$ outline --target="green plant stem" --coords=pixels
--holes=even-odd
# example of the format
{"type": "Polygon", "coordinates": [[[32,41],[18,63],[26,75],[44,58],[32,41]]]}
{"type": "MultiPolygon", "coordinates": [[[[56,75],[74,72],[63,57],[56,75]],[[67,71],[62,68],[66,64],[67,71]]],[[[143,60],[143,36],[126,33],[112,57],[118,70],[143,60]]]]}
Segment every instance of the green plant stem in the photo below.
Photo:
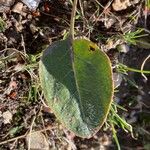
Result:
{"type": "Polygon", "coordinates": [[[140,70],[128,67],[126,69],[129,71],[140,73],[142,72],[142,73],[146,74],[150,74],[150,71],[146,70],[141,70],[143,71],[140,70]]]}
{"type": "Polygon", "coordinates": [[[120,69],[126,71],[130,71],[139,73],[150,74],[150,70],[138,70],[140,69],[131,68],[121,63],[120,63],[118,67],[118,69],[120,69]]]}
{"type": "Polygon", "coordinates": [[[113,134],[113,137],[116,143],[117,147],[118,150],[122,150],[121,149],[118,139],[115,128],[114,127],[113,123],[111,123],[112,130],[113,134]]]}
{"type": "Polygon", "coordinates": [[[74,0],[72,11],[71,15],[70,26],[70,35],[73,40],[74,38],[74,27],[75,21],[76,9],[78,0],[74,0]]]}

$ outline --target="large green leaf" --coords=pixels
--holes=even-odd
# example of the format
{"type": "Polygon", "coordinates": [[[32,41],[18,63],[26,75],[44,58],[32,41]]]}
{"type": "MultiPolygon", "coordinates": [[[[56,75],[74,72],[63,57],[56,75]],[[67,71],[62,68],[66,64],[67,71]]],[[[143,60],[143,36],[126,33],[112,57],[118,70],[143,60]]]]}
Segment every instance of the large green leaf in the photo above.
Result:
{"type": "Polygon", "coordinates": [[[54,42],[49,48],[44,51],[42,58],[41,57],[39,72],[41,83],[44,93],[46,99],[48,104],[55,114],[58,119],[70,130],[74,132],[78,136],[88,138],[95,134],[102,125],[105,120],[109,110],[111,104],[113,91],[113,87],[111,67],[110,61],[104,52],[103,52],[93,43],[85,39],[77,39],[73,41],[73,45],[71,45],[69,38],[62,41],[54,42]]]}

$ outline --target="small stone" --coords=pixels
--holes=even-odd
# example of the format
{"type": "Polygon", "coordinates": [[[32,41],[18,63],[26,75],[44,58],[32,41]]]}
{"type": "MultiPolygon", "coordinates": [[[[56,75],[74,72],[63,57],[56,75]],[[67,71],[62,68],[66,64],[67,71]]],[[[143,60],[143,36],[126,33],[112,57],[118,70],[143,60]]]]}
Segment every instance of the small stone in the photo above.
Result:
{"type": "Polygon", "coordinates": [[[113,77],[114,85],[115,88],[119,87],[122,81],[122,77],[121,74],[117,73],[113,73],[113,77]]]}
{"type": "Polygon", "coordinates": [[[14,12],[20,14],[22,14],[23,4],[24,3],[19,2],[15,5],[14,6],[12,10],[14,12]]]}
{"type": "Polygon", "coordinates": [[[41,0],[23,0],[21,1],[29,7],[29,9],[33,10],[37,10],[36,9],[38,6],[41,0]]]}
{"type": "Polygon", "coordinates": [[[101,145],[106,146],[110,145],[111,143],[110,137],[108,135],[104,134],[104,135],[100,137],[100,141],[101,145]]]}
{"type": "Polygon", "coordinates": [[[116,11],[120,11],[125,9],[132,4],[130,2],[129,0],[120,1],[122,0],[115,0],[112,5],[114,10],[116,11]]]}
{"type": "Polygon", "coordinates": [[[38,30],[38,28],[32,24],[30,24],[30,29],[32,33],[33,34],[37,32],[38,30]]]}
{"type": "Polygon", "coordinates": [[[138,4],[137,3],[141,0],[114,0],[114,3],[113,1],[112,6],[115,11],[119,11],[124,10],[131,6],[132,5],[138,4]]]}
{"type": "Polygon", "coordinates": [[[27,145],[31,144],[30,145],[30,150],[49,150],[49,144],[45,137],[43,133],[37,132],[33,132],[35,133],[31,133],[31,135],[29,134],[27,135],[26,140],[27,145]]]}
{"type": "Polygon", "coordinates": [[[128,45],[126,44],[121,44],[121,46],[120,44],[118,48],[120,52],[125,53],[129,52],[129,50],[130,50],[128,45]]]}
{"type": "Polygon", "coordinates": [[[5,111],[2,115],[3,119],[4,117],[3,123],[5,124],[9,124],[10,123],[12,119],[12,115],[10,111],[5,111]]]}
{"type": "Polygon", "coordinates": [[[102,22],[104,22],[104,24],[107,29],[111,28],[114,24],[115,22],[116,24],[116,20],[117,21],[115,17],[109,16],[111,17],[107,17],[106,19],[106,17],[101,19],[102,22]]]}
{"type": "Polygon", "coordinates": [[[117,46],[122,44],[122,40],[119,39],[115,40],[117,39],[113,39],[109,38],[107,41],[106,46],[105,45],[106,49],[110,50],[111,49],[115,49],[117,46]]]}

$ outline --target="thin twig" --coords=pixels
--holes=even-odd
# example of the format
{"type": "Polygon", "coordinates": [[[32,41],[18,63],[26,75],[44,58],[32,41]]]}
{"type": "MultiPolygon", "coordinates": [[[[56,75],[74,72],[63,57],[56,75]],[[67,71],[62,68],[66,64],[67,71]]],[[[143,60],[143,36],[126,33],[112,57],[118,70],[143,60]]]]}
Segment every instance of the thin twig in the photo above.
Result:
{"type": "Polygon", "coordinates": [[[21,33],[21,45],[23,48],[24,55],[27,56],[25,45],[25,43],[23,35],[21,33]]]}
{"type": "Polygon", "coordinates": [[[80,7],[83,20],[83,32],[85,30],[86,24],[87,21],[85,17],[83,8],[83,4],[81,0],[79,0],[79,5],[80,7]]]}
{"type": "Polygon", "coordinates": [[[43,99],[43,94],[44,96],[43,92],[43,90],[41,94],[38,92],[39,96],[39,98],[44,106],[47,107],[49,107],[45,102],[43,99]]]}
{"type": "MultiPolygon", "coordinates": [[[[12,142],[16,140],[18,140],[24,138],[28,135],[28,130],[25,134],[14,138],[10,139],[0,142],[0,145],[6,144],[7,143],[12,142]]],[[[56,128],[56,127],[49,126],[48,128],[47,126],[47,128],[36,131],[34,131],[30,134],[32,134],[40,132],[46,132],[44,131],[50,130],[56,128]]]]}
{"type": "Polygon", "coordinates": [[[22,55],[21,56],[23,56],[22,58],[24,59],[24,58],[27,58],[28,56],[24,54],[24,53],[14,48],[5,48],[5,49],[3,49],[1,52],[5,52],[5,51],[11,51],[11,50],[15,52],[16,52],[22,55]],[[25,57],[23,58],[23,57],[25,57]]]}
{"type": "Polygon", "coordinates": [[[28,150],[30,150],[31,137],[32,130],[34,122],[35,122],[36,116],[37,115],[35,115],[32,121],[30,128],[29,135],[28,133],[29,139],[28,146],[28,150]]]}
{"type": "Polygon", "coordinates": [[[26,137],[28,132],[25,133],[25,134],[11,139],[0,142],[0,145],[2,145],[16,140],[21,139],[26,137]]]}
{"type": "Polygon", "coordinates": [[[75,17],[76,13],[77,5],[78,0],[74,0],[72,11],[71,15],[70,26],[70,35],[73,40],[74,38],[74,31],[75,17]]]}
{"type": "Polygon", "coordinates": [[[146,76],[145,76],[143,72],[144,66],[146,62],[150,57],[150,55],[148,55],[143,62],[141,66],[141,75],[145,78],[146,82],[148,80],[146,76]]]}
{"type": "Polygon", "coordinates": [[[146,0],[145,1],[145,9],[143,15],[144,13],[144,25],[146,29],[147,27],[147,20],[148,14],[147,5],[148,1],[146,0]]]}

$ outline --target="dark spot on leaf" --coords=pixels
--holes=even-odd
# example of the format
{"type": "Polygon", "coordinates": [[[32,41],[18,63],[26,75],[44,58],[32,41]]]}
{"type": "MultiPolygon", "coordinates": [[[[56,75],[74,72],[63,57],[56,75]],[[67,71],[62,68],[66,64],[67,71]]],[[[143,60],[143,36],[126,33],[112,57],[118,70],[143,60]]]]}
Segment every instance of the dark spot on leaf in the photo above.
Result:
{"type": "Polygon", "coordinates": [[[91,46],[89,47],[90,51],[95,51],[95,48],[91,46]]]}

